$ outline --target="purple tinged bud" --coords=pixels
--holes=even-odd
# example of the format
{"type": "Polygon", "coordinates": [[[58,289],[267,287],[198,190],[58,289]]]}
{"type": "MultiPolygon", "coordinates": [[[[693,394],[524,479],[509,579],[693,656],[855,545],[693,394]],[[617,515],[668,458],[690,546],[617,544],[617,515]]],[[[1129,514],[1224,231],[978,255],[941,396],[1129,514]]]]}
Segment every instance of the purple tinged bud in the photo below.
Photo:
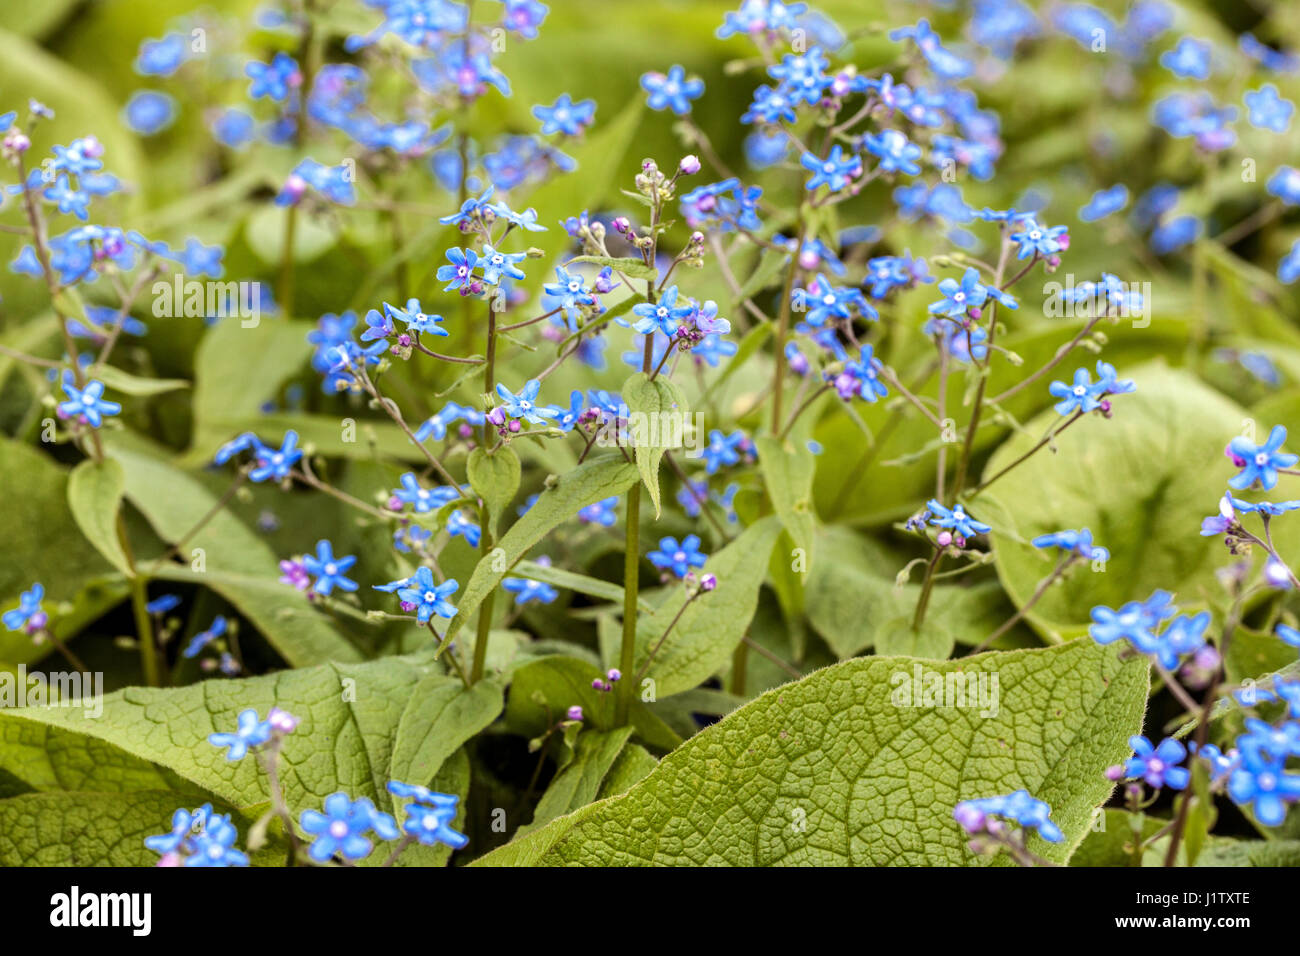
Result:
{"type": "Polygon", "coordinates": [[[574,721],[581,721],[584,719],[583,710],[580,705],[573,705],[567,709],[567,719],[574,721]]]}
{"type": "Polygon", "coordinates": [[[958,804],[954,809],[954,819],[969,833],[976,833],[985,829],[986,819],[984,813],[968,803],[963,802],[958,804]]]}
{"type": "Polygon", "coordinates": [[[943,547],[947,547],[953,540],[953,536],[948,530],[943,530],[937,536],[937,543],[943,547]]]}
{"type": "Polygon", "coordinates": [[[508,430],[513,434],[520,432],[521,428],[520,421],[512,419],[509,422],[507,426],[508,430]]]}
{"type": "Polygon", "coordinates": [[[701,168],[701,163],[698,157],[692,154],[682,158],[679,165],[679,169],[682,174],[689,175],[693,175],[699,172],[701,168]]]}
{"type": "Polygon", "coordinates": [[[268,714],[268,719],[273,729],[279,733],[284,734],[293,732],[300,722],[299,718],[278,707],[273,707],[268,714]]]}
{"type": "Polygon", "coordinates": [[[473,429],[468,423],[462,423],[458,428],[458,433],[462,438],[467,439],[473,437],[473,429]]]}
{"type": "Polygon", "coordinates": [[[487,420],[492,424],[499,427],[505,424],[507,417],[504,407],[498,406],[490,410],[487,414],[487,420]]]}
{"type": "Polygon", "coordinates": [[[620,680],[622,675],[620,670],[616,669],[610,669],[607,674],[607,677],[610,682],[616,682],[620,680]]]}
{"type": "Polygon", "coordinates": [[[389,498],[387,503],[387,507],[390,511],[397,512],[401,512],[404,507],[404,503],[401,499],[394,495],[389,498]]]}
{"type": "Polygon", "coordinates": [[[716,576],[710,573],[705,573],[699,577],[699,586],[702,592],[709,592],[715,590],[718,584],[716,576]]]}
{"type": "Polygon", "coordinates": [[[1115,781],[1122,779],[1125,773],[1125,769],[1123,765],[1112,765],[1105,770],[1105,775],[1108,780],[1115,781]]]}
{"type": "Polygon", "coordinates": [[[611,224],[614,229],[622,235],[630,231],[632,227],[629,219],[620,215],[614,219],[611,224]]]}

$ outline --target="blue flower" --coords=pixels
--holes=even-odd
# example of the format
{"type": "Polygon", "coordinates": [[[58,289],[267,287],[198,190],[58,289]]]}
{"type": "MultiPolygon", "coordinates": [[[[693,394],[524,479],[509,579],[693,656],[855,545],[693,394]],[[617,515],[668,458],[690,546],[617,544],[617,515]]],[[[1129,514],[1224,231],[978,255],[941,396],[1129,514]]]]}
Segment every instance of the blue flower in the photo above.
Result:
{"type": "Polygon", "coordinates": [[[195,635],[183,651],[182,656],[186,658],[195,658],[203,648],[226,633],[228,625],[224,616],[217,615],[208,629],[195,635]]]}
{"type": "Polygon", "coordinates": [[[667,536],[660,539],[659,548],[648,553],[647,557],[655,567],[665,570],[670,570],[679,578],[684,578],[691,568],[703,567],[708,557],[699,550],[701,541],[697,535],[692,534],[687,536],[679,543],[675,537],[667,536]]]}
{"type": "Polygon", "coordinates": [[[485,244],[481,261],[484,282],[495,285],[499,284],[503,276],[516,280],[521,280],[525,278],[525,273],[516,265],[528,258],[526,253],[509,254],[498,251],[489,244],[485,244]]]}
{"type": "MultiPolygon", "coordinates": [[[[249,481],[260,482],[273,478],[279,482],[287,478],[293,465],[302,458],[303,452],[297,447],[298,435],[294,430],[288,430],[279,449],[268,448],[258,443],[253,447],[258,466],[249,471],[249,481]]],[[[218,452],[218,456],[229,449],[228,445],[218,452]]],[[[234,442],[242,442],[246,436],[242,436],[234,442]]]]}
{"type": "Polygon", "coordinates": [[[596,109],[595,100],[587,99],[574,103],[568,93],[562,93],[550,107],[537,105],[532,108],[532,115],[542,122],[541,135],[549,135],[557,132],[569,136],[577,136],[593,122],[596,109]]]}
{"type": "MultiPolygon", "coordinates": [[[[382,303],[385,314],[391,319],[406,323],[408,331],[418,334],[425,333],[437,336],[448,336],[449,332],[440,325],[444,320],[442,316],[425,312],[418,298],[409,298],[404,308],[399,308],[386,302],[382,303]]],[[[363,334],[361,338],[365,340],[367,335],[363,334]]],[[[371,338],[381,338],[376,335],[371,338]]],[[[371,319],[367,318],[368,325],[371,319]]]]}
{"type": "Polygon", "coordinates": [[[1266,442],[1261,445],[1256,445],[1243,436],[1234,437],[1227,447],[1242,471],[1227,482],[1234,489],[1241,490],[1259,483],[1264,490],[1270,490],[1277,484],[1279,470],[1292,468],[1300,458],[1293,454],[1283,454],[1278,451],[1287,439],[1287,429],[1281,425],[1276,425],[1271,430],[1266,442]]]}
{"type": "Polygon", "coordinates": [[[324,800],[324,813],[309,809],[303,811],[300,817],[300,827],[315,838],[308,851],[310,858],[319,863],[326,863],[336,855],[342,855],[345,859],[355,861],[368,856],[374,847],[364,834],[373,831],[383,840],[395,839],[400,835],[395,821],[390,815],[378,811],[369,799],[361,798],[354,802],[344,792],[335,792],[324,800]]]}
{"type": "Polygon", "coordinates": [[[1242,751],[1242,764],[1230,774],[1227,792],[1231,799],[1240,806],[1250,806],[1259,822],[1267,826],[1280,826],[1286,817],[1287,804],[1300,799],[1300,774],[1286,772],[1284,759],[1269,756],[1258,750],[1251,754],[1242,751]]]}
{"type": "Polygon", "coordinates": [[[979,281],[979,273],[977,269],[970,267],[966,269],[960,284],[952,278],[944,278],[938,285],[938,290],[945,298],[928,306],[929,313],[958,317],[964,316],[970,308],[981,307],[987,300],[990,290],[979,281]]]}
{"type": "Polygon", "coordinates": [[[439,508],[455,500],[458,496],[456,489],[449,487],[440,487],[432,489],[423,488],[413,472],[406,472],[400,478],[401,487],[392,492],[392,496],[403,503],[412,505],[416,513],[426,513],[439,508]]]}
{"type": "Polygon", "coordinates": [[[208,742],[215,746],[229,748],[225,759],[235,761],[243,758],[251,748],[259,746],[270,740],[273,728],[269,720],[260,720],[256,710],[250,708],[241,712],[238,717],[236,731],[231,733],[213,733],[208,736],[208,742]]]}
{"type": "Polygon", "coordinates": [[[554,602],[558,597],[558,593],[555,588],[543,582],[522,578],[505,578],[502,582],[502,587],[507,591],[516,595],[515,600],[517,605],[525,605],[531,602],[547,604],[554,602]]]}
{"type": "Polygon", "coordinates": [[[587,290],[584,278],[579,274],[569,272],[562,267],[557,267],[555,271],[557,282],[544,284],[543,290],[547,295],[559,300],[559,308],[563,310],[569,322],[570,330],[575,330],[581,307],[595,305],[596,297],[587,290]]]}
{"type": "Polygon", "coordinates": [[[146,611],[152,615],[158,615],[165,614],[180,605],[181,599],[178,595],[172,594],[164,594],[146,604],[146,611]]]}
{"type": "Polygon", "coordinates": [[[1279,198],[1289,205],[1295,205],[1300,204],[1300,171],[1293,167],[1284,165],[1279,167],[1266,185],[1266,192],[1279,198]]]}
{"type": "Polygon", "coordinates": [[[879,133],[865,137],[862,143],[866,150],[880,158],[879,169],[885,172],[900,172],[910,175],[918,175],[921,167],[915,161],[921,154],[921,148],[910,142],[902,132],[894,129],[883,129],[879,133]]]}
{"type": "Polygon", "coordinates": [[[192,852],[184,859],[184,867],[243,867],[249,865],[249,858],[245,853],[233,847],[238,831],[227,815],[211,815],[200,833],[195,835],[192,842],[192,852]]]}
{"type": "Polygon", "coordinates": [[[1146,737],[1136,735],[1129,738],[1129,745],[1135,752],[1135,756],[1128,759],[1124,767],[1125,775],[1130,779],[1141,778],[1155,790],[1166,786],[1173,790],[1184,790],[1190,781],[1190,771],[1178,765],[1187,757],[1187,751],[1183,744],[1172,738],[1165,738],[1158,746],[1154,746],[1146,737]]]}
{"type": "Polygon", "coordinates": [[[1210,70],[1210,48],[1208,43],[1186,36],[1181,38],[1175,48],[1162,54],[1159,59],[1161,65],[1180,78],[1189,78],[1203,80],[1208,78],[1210,70]]]}
{"type": "Polygon", "coordinates": [[[169,95],[151,90],[139,90],[132,94],[123,109],[122,116],[123,122],[133,131],[145,136],[152,136],[169,127],[175,119],[175,100],[169,95]]]}
{"type": "Polygon", "coordinates": [[[674,285],[663,292],[657,303],[642,303],[634,306],[632,311],[638,318],[631,326],[637,333],[650,334],[656,330],[671,338],[675,335],[680,324],[689,318],[695,310],[689,302],[677,305],[679,293],[678,287],[674,285]]]}
{"type": "Polygon", "coordinates": [[[442,266],[437,271],[436,276],[438,280],[448,282],[443,291],[453,291],[468,285],[473,281],[473,273],[479,260],[478,254],[472,249],[462,249],[454,247],[446,251],[446,257],[451,264],[442,266]]]}
{"type": "Polygon", "coordinates": [[[60,174],[57,178],[55,183],[44,190],[43,195],[45,199],[55,203],[60,213],[67,215],[71,214],[84,221],[88,219],[88,205],[91,197],[84,191],[70,188],[68,176],[60,174]]]}
{"type": "Polygon", "coordinates": [[[1041,549],[1056,548],[1082,557],[1089,560],[1107,561],[1111,555],[1106,548],[1094,545],[1091,531],[1087,527],[1080,530],[1065,530],[1037,536],[1032,541],[1033,546],[1041,549]]]}
{"type": "Polygon", "coordinates": [[[135,61],[133,65],[136,72],[142,75],[161,76],[171,76],[188,58],[188,45],[186,35],[179,33],[172,33],[160,39],[142,41],[135,61]]]}
{"type": "Polygon", "coordinates": [[[1004,817],[1026,827],[1036,829],[1041,837],[1049,842],[1058,843],[1064,841],[1064,835],[1057,825],[1050,820],[1051,808],[1047,803],[1031,797],[1027,791],[1022,789],[1011,794],[961,801],[954,809],[954,817],[968,833],[979,833],[985,831],[988,816],[1004,817]]]}
{"type": "Polygon", "coordinates": [[[825,161],[812,152],[805,152],[801,159],[802,166],[814,173],[806,185],[806,189],[814,193],[820,186],[825,185],[833,192],[838,192],[847,187],[852,180],[862,173],[861,158],[854,154],[844,157],[842,147],[837,143],[832,149],[825,161]]]}
{"type": "Polygon", "coordinates": [[[746,440],[743,431],[735,430],[728,436],[719,430],[715,429],[710,432],[708,443],[702,452],[706,465],[706,470],[709,475],[716,473],[720,467],[734,465],[740,461],[740,450],[746,440]]]}
{"type": "Polygon", "coordinates": [[[1277,275],[1280,281],[1285,284],[1291,284],[1300,279],[1300,238],[1293,243],[1291,250],[1278,262],[1277,275]]]}
{"type": "Polygon", "coordinates": [[[248,91],[249,97],[253,99],[267,97],[275,101],[285,100],[288,96],[291,87],[295,87],[302,81],[296,60],[282,52],[277,54],[269,64],[251,60],[245,67],[245,73],[251,80],[248,91]]]}
{"type": "Polygon", "coordinates": [[[1277,636],[1285,643],[1294,647],[1300,648],[1300,631],[1285,624],[1278,624],[1276,628],[1277,636]]]}
{"type": "Polygon", "coordinates": [[[161,855],[173,852],[178,852],[189,843],[191,836],[204,828],[212,813],[212,807],[210,803],[191,811],[181,807],[173,812],[171,829],[168,833],[146,837],[143,842],[145,847],[161,855]]]}
{"type": "Polygon", "coordinates": [[[77,418],[94,428],[101,427],[104,416],[113,416],[120,413],[122,406],[118,403],[102,400],[105,385],[97,380],[90,381],[81,389],[76,388],[70,380],[65,379],[61,386],[68,399],[57,406],[58,413],[65,418],[77,418]]]}
{"type": "Polygon", "coordinates": [[[1276,86],[1270,83],[1263,85],[1260,89],[1245,92],[1244,101],[1249,112],[1248,121],[1257,128],[1268,129],[1280,134],[1287,131],[1294,109],[1294,104],[1280,97],[1276,86]]]}
{"type": "Polygon", "coordinates": [[[896,28],[889,35],[890,40],[913,39],[933,71],[942,78],[951,80],[962,79],[973,73],[973,65],[968,61],[944,48],[938,36],[929,25],[927,19],[920,19],[915,27],[896,28]]]}
{"type": "Polygon", "coordinates": [[[1133,601],[1122,606],[1118,611],[1104,606],[1094,607],[1091,612],[1092,623],[1089,627],[1089,634],[1098,644],[1107,645],[1122,639],[1126,640],[1142,653],[1153,653],[1158,644],[1154,632],[1161,621],[1173,615],[1176,610],[1171,604],[1172,596],[1169,592],[1157,590],[1144,602],[1133,601]]]}
{"type": "Polygon", "coordinates": [[[1107,189],[1100,190],[1093,194],[1088,203],[1079,210],[1079,217],[1082,221],[1091,222],[1101,220],[1126,207],[1129,200],[1129,190],[1124,184],[1118,184],[1107,189]]]}
{"type": "Polygon", "coordinates": [[[348,592],[355,592],[358,588],[358,584],[344,575],[356,562],[356,556],[347,556],[335,558],[330,540],[323,539],[317,542],[316,555],[304,555],[303,562],[308,573],[317,576],[313,588],[314,592],[323,595],[329,595],[335,587],[348,592]]]}
{"type": "Polygon", "coordinates": [[[445,529],[452,537],[460,536],[464,538],[470,547],[477,548],[481,538],[481,526],[467,517],[458,509],[450,512],[446,520],[445,529]]]}
{"type": "Polygon", "coordinates": [[[565,432],[570,432],[575,428],[582,416],[585,409],[585,396],[580,390],[572,390],[570,397],[570,405],[568,409],[552,406],[556,413],[555,418],[555,425],[565,432]]]}
{"type": "Polygon", "coordinates": [[[1190,243],[1200,236],[1203,229],[1203,222],[1197,216],[1188,215],[1178,217],[1162,224],[1152,234],[1149,241],[1150,248],[1158,255],[1166,255],[1190,243]]]}
{"type": "MultiPolygon", "coordinates": [[[[749,109],[741,118],[742,123],[759,123],[767,125],[777,125],[783,120],[792,124],[798,119],[791,100],[783,87],[772,87],[764,85],[756,88],[754,99],[749,109]]],[[[781,135],[781,154],[784,155],[786,137],[781,135]]]]}
{"type": "Polygon", "coordinates": [[[577,519],[584,524],[598,524],[605,527],[612,527],[616,522],[616,510],[620,498],[616,496],[595,502],[577,511],[577,519]]]}
{"type": "Polygon", "coordinates": [[[1206,645],[1204,633],[1210,622],[1210,612],[1202,612],[1192,617],[1181,616],[1172,620],[1165,629],[1155,640],[1149,651],[1166,670],[1175,670],[1186,656],[1194,653],[1206,645]]]}
{"type": "Polygon", "coordinates": [[[388,785],[389,792],[397,796],[413,798],[414,802],[407,806],[402,829],[422,844],[431,846],[441,843],[456,849],[461,849],[469,842],[467,837],[451,828],[450,824],[457,814],[458,796],[431,791],[426,787],[391,781],[388,785]]]}
{"type": "Polygon", "coordinates": [[[690,101],[697,99],[704,94],[704,82],[697,78],[686,79],[684,68],[679,65],[673,65],[667,75],[655,72],[649,72],[641,76],[640,85],[648,94],[647,102],[650,108],[657,111],[671,109],[676,115],[684,115],[691,110],[690,101]]]}
{"type": "Polygon", "coordinates": [[[454,579],[450,579],[439,585],[434,582],[431,569],[422,565],[412,577],[403,582],[396,592],[400,600],[415,607],[418,619],[421,624],[427,623],[434,614],[449,619],[455,616],[458,609],[447,600],[458,588],[458,582],[454,579]]]}
{"type": "Polygon", "coordinates": [[[487,201],[494,192],[494,187],[489,187],[478,198],[472,197],[465,200],[458,212],[448,216],[440,218],[439,222],[443,224],[458,224],[469,221],[477,216],[481,216],[484,209],[494,209],[487,201]]]}
{"type": "Polygon", "coordinates": [[[8,630],[15,631],[25,627],[32,633],[47,624],[48,618],[40,605],[45,593],[42,583],[34,583],[29,591],[20,593],[19,603],[16,608],[6,611],[1,619],[8,630]]]}
{"type": "Polygon", "coordinates": [[[222,246],[205,246],[195,238],[189,237],[186,242],[184,249],[177,254],[177,259],[185,273],[191,276],[210,276],[214,278],[221,278],[225,272],[221,261],[225,251],[222,246]]]}
{"type": "Polygon", "coordinates": [[[929,523],[934,526],[949,529],[962,538],[971,538],[978,534],[991,532],[991,527],[974,519],[966,513],[962,505],[956,504],[950,509],[932,498],[926,505],[931,515],[929,523]]]}
{"type": "Polygon", "coordinates": [[[1042,257],[1054,255],[1062,250],[1061,237],[1068,231],[1066,226],[1050,227],[1041,227],[1033,217],[1027,217],[1019,222],[1019,230],[1010,233],[1010,239],[1019,244],[1017,259],[1024,259],[1034,255],[1042,257]]]}
{"type": "Polygon", "coordinates": [[[1087,413],[1101,407],[1101,398],[1096,385],[1091,382],[1091,375],[1087,369],[1080,368],[1076,371],[1071,385],[1056,380],[1049,385],[1049,390],[1052,395],[1062,400],[1055,405],[1055,411],[1060,415],[1065,416],[1078,412],[1087,413]]]}
{"type": "Polygon", "coordinates": [[[826,72],[829,62],[820,48],[815,46],[803,54],[788,54],[783,57],[781,63],[768,66],[768,74],[781,82],[781,86],[796,104],[800,102],[815,106],[822,98],[824,91],[831,81],[826,72]]]}
{"type": "Polygon", "coordinates": [[[873,355],[873,345],[867,344],[860,349],[860,356],[858,360],[849,360],[845,362],[843,372],[835,379],[834,384],[842,398],[848,399],[853,394],[871,403],[888,395],[888,390],[881,378],[883,363],[873,355]]]}
{"type": "Polygon", "coordinates": [[[540,388],[540,380],[533,379],[526,382],[522,390],[516,395],[503,384],[497,383],[496,391],[502,402],[502,407],[510,417],[525,420],[534,425],[546,424],[546,418],[555,418],[556,414],[550,407],[537,405],[536,401],[540,388]]]}

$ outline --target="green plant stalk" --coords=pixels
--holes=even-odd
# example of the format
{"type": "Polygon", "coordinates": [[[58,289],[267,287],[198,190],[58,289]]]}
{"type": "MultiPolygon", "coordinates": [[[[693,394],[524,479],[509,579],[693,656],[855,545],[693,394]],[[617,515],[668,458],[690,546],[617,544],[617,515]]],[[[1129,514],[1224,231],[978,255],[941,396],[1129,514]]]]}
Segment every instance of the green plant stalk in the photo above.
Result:
{"type": "Polygon", "coordinates": [[[147,686],[154,687],[161,686],[159,662],[152,620],[147,608],[147,591],[148,575],[138,569],[128,537],[124,518],[119,511],[116,523],[117,536],[130,570],[129,588],[134,619],[137,631],[144,679],[147,686]]]}
{"type": "Polygon", "coordinates": [[[614,722],[620,727],[627,723],[633,696],[636,692],[635,682],[631,677],[634,671],[636,655],[637,614],[639,573],[639,534],[641,485],[639,480],[628,492],[627,503],[625,546],[623,629],[620,659],[620,669],[624,679],[619,683],[614,722]]]}
{"type": "MultiPolygon", "coordinates": [[[[479,610],[474,655],[470,676],[471,685],[476,683],[483,677],[495,603],[496,589],[494,588],[486,596],[479,610]]],[[[484,394],[489,395],[495,390],[496,330],[496,313],[490,298],[488,304],[488,325],[485,351],[486,357],[484,372],[484,394]]],[[[480,547],[485,559],[489,557],[494,545],[490,516],[485,504],[480,506],[480,547]]],[[[483,447],[490,448],[489,440],[491,423],[485,421],[483,428],[483,447]]]]}

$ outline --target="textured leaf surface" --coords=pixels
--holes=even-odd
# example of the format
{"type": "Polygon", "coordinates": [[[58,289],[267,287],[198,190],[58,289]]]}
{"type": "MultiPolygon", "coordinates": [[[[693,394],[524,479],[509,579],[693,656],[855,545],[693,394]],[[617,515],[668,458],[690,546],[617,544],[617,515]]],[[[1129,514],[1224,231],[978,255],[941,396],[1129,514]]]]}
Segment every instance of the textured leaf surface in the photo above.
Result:
{"type": "Polygon", "coordinates": [[[755,440],[760,468],[775,510],[797,547],[804,551],[806,561],[811,565],[813,557],[815,522],[812,500],[812,487],[816,465],[815,456],[804,447],[796,447],[770,437],[762,437],[755,440]]]}
{"type": "Polygon", "coordinates": [[[483,448],[475,448],[468,457],[467,476],[471,487],[485,503],[494,529],[503,511],[510,503],[519,489],[521,478],[521,464],[518,456],[510,446],[505,446],[490,455],[483,448]]]}
{"type": "Polygon", "coordinates": [[[1130,754],[1125,739],[1140,728],[1148,685],[1145,662],[1120,663],[1112,650],[1083,641],[1057,647],[983,655],[956,662],[922,662],[904,658],[867,658],[836,665],[768,693],[692,738],[625,795],[604,800],[528,836],[529,845],[491,854],[484,862],[601,865],[978,865],[950,811],[959,800],[1025,789],[1048,802],[1068,841],[1054,846],[1032,839],[1035,851],[1059,863],[1081,840],[1096,808],[1112,790],[1102,771],[1130,754]],[[982,718],[976,708],[894,706],[894,692],[918,667],[942,675],[960,672],[999,676],[998,712],[982,718]]]}
{"type": "MultiPolygon", "coordinates": [[[[1085,632],[1091,608],[1099,604],[1116,607],[1128,601],[1145,599],[1157,588],[1176,590],[1189,607],[1204,593],[1216,593],[1215,571],[1222,565],[1221,553],[1195,534],[1202,518],[1214,513],[1234,470],[1223,457],[1223,447],[1248,418],[1246,411],[1185,373],[1150,365],[1131,371],[1139,391],[1116,399],[1113,419],[1086,417],[1062,436],[1056,454],[1045,449],[1002,478],[971,503],[971,512],[994,527],[992,539],[999,575],[1011,599],[1021,605],[1055,565],[1055,558],[1031,546],[1032,537],[1065,528],[1090,528],[1098,545],[1112,548],[1104,573],[1092,573],[1083,565],[1060,586],[1052,588],[1026,618],[1045,635],[1060,641],[1085,632]]],[[[1050,411],[1026,424],[1026,434],[1007,442],[993,455],[984,473],[990,477],[1025,452],[1058,416],[1050,411]]],[[[1279,546],[1285,554],[1300,526],[1278,522],[1279,546]]],[[[1260,423],[1264,435],[1271,423],[1260,423]]]]}
{"type": "Polygon", "coordinates": [[[619,757],[632,732],[631,726],[611,731],[586,731],[578,736],[573,760],[556,775],[537,804],[532,822],[518,831],[522,835],[555,819],[589,804],[597,798],[603,782],[619,757]]]}
{"type": "Polygon", "coordinates": [[[302,722],[284,747],[283,779],[287,803],[296,813],[307,807],[318,807],[322,798],[339,789],[384,803],[398,726],[416,687],[435,668],[426,657],[393,657],[357,666],[334,664],[245,679],[208,681],[177,689],[129,688],[103,697],[103,714],[97,719],[86,717],[81,710],[65,708],[16,709],[0,712],[0,729],[13,722],[56,727],[101,740],[131,755],[159,765],[237,807],[246,808],[266,800],[263,778],[254,760],[226,761],[224,752],[207,741],[209,733],[233,731],[240,711],[253,707],[263,716],[276,705],[300,717],[302,722]]]}

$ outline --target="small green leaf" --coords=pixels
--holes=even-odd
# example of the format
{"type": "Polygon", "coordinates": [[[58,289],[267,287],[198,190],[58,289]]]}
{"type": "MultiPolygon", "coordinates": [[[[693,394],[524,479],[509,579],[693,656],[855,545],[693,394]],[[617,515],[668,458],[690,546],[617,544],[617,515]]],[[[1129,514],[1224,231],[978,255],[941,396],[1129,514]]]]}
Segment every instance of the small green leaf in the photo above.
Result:
{"type": "MultiPolygon", "coordinates": [[[[620,585],[562,569],[529,561],[521,561],[514,567],[514,572],[522,577],[596,597],[621,606],[624,599],[624,588],[620,585]]],[[[638,606],[643,613],[652,614],[655,609],[643,598],[638,596],[638,606]]]]}
{"type": "Polygon", "coordinates": [[[632,733],[632,727],[624,727],[610,731],[586,730],[578,736],[573,760],[556,775],[537,804],[532,821],[518,830],[518,835],[523,835],[596,800],[604,781],[622,752],[632,733]]]}
{"type": "Polygon", "coordinates": [[[624,383],[621,394],[629,412],[629,432],[633,441],[637,468],[654,504],[656,519],[662,514],[658,474],[661,459],[666,451],[683,447],[688,437],[685,431],[690,427],[688,402],[676,384],[661,376],[652,379],[647,373],[637,372],[624,383]]]}
{"type": "Polygon", "coordinates": [[[760,437],[755,440],[760,468],[774,508],[797,547],[804,552],[802,556],[808,565],[812,564],[816,520],[812,500],[812,488],[816,465],[815,456],[806,447],[794,448],[776,438],[760,437]]]}
{"type": "Polygon", "coordinates": [[[101,365],[95,370],[94,377],[103,382],[107,387],[131,396],[146,397],[189,388],[191,383],[183,379],[161,379],[136,376],[113,366],[101,365]]]}
{"type": "Polygon", "coordinates": [[[520,486],[522,470],[519,458],[511,446],[506,445],[491,453],[479,446],[469,453],[467,464],[467,475],[469,483],[485,504],[494,533],[501,514],[514,498],[520,486]]]}
{"type": "Polygon", "coordinates": [[[489,725],[501,713],[503,705],[503,688],[493,680],[484,680],[467,689],[457,678],[434,672],[424,678],[413,690],[398,724],[393,746],[390,775],[395,780],[416,785],[429,786],[442,768],[445,761],[471,738],[489,725]]]}
{"type": "Polygon", "coordinates": [[[68,479],[68,503],[73,516],[85,536],[106,559],[125,575],[131,576],[132,570],[118,538],[117,518],[125,486],[125,478],[120,464],[112,459],[97,462],[87,459],[74,468],[68,479]]]}
{"type": "Polygon", "coordinates": [[[658,270],[654,267],[645,263],[642,259],[633,257],[625,258],[617,258],[589,255],[581,255],[568,260],[566,266],[578,263],[588,263],[602,267],[609,267],[633,279],[644,279],[652,281],[658,277],[658,270]]]}

